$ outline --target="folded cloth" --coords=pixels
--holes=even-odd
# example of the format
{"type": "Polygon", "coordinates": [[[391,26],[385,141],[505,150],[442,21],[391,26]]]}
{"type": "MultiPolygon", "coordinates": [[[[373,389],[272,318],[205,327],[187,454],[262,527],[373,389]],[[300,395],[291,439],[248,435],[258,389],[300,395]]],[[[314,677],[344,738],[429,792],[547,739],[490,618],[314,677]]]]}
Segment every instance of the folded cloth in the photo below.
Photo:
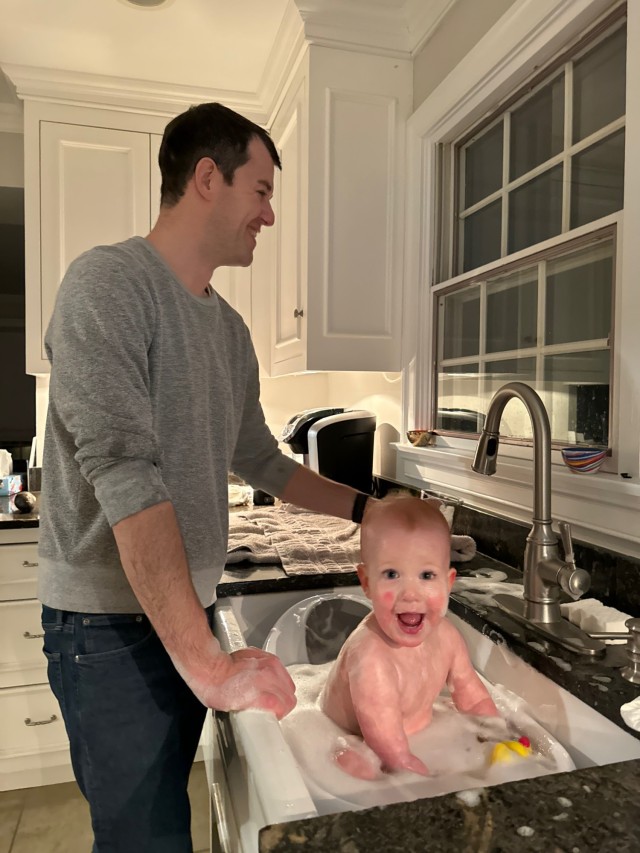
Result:
{"type": "Polygon", "coordinates": [[[636,697],[635,699],[625,704],[620,707],[620,713],[622,718],[628,727],[636,731],[640,731],[640,697],[636,697]]]}
{"type": "MultiPolygon", "coordinates": [[[[353,572],[360,559],[360,527],[353,522],[297,508],[289,504],[283,504],[277,507],[266,509],[255,509],[232,516],[230,520],[226,565],[247,561],[256,564],[280,564],[288,575],[346,572],[353,572]]],[[[471,560],[477,551],[475,542],[471,537],[453,535],[451,558],[454,562],[471,560]]]]}

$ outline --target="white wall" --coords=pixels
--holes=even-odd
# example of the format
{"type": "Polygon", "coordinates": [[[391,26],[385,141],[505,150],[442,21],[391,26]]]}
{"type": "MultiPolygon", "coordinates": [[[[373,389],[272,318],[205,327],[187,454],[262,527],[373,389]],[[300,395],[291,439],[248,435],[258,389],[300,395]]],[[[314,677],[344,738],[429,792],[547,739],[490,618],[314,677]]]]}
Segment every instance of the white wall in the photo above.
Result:
{"type": "Polygon", "coordinates": [[[24,168],[23,135],[19,133],[0,132],[0,186],[9,187],[24,187],[24,168]]]}
{"type": "Polygon", "coordinates": [[[458,0],[414,59],[413,79],[414,111],[480,39],[513,4],[517,0],[458,0]]]}

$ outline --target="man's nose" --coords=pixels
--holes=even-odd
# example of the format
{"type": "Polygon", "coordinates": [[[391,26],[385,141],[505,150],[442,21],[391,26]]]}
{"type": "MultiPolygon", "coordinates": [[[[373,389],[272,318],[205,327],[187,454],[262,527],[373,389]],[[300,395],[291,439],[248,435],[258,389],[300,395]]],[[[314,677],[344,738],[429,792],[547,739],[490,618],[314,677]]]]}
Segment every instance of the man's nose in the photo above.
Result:
{"type": "Polygon", "coordinates": [[[272,226],[275,221],[275,215],[270,201],[266,201],[262,213],[261,217],[263,222],[266,226],[272,226]]]}

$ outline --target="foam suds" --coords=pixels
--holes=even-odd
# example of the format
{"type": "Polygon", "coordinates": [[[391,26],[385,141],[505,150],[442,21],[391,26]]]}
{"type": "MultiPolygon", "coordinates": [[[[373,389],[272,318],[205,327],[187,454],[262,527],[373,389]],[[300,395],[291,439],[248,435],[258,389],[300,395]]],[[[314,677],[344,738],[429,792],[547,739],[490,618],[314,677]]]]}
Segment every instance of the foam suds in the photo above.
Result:
{"type": "Polygon", "coordinates": [[[552,655],[549,655],[549,658],[561,669],[565,671],[571,671],[572,667],[571,663],[570,663],[552,655]]]}
{"type": "Polygon", "coordinates": [[[297,707],[279,723],[284,735],[299,765],[317,809],[322,814],[430,797],[573,769],[574,765],[566,751],[526,714],[519,699],[504,689],[485,682],[497,706],[506,719],[464,715],[457,712],[448,695],[443,694],[435,701],[432,724],[409,738],[412,753],[422,759],[432,774],[427,778],[405,771],[389,774],[380,780],[364,781],[351,777],[336,765],[333,755],[340,739],[347,737],[350,745],[369,750],[360,738],[348,735],[323,714],[318,705],[318,698],[332,664],[318,665],[300,664],[287,667],[297,686],[297,707]],[[532,742],[532,756],[525,758],[516,758],[513,763],[490,765],[490,756],[494,743],[525,734],[532,742]]]}

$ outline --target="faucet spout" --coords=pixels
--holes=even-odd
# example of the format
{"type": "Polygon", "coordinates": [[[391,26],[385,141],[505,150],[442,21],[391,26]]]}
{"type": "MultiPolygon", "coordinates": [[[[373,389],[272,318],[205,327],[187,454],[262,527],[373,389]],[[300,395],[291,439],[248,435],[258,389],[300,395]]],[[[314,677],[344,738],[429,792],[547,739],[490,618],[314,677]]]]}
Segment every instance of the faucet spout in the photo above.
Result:
{"type": "Polygon", "coordinates": [[[500,434],[500,424],[505,405],[513,398],[521,399],[528,413],[532,424],[534,473],[533,482],[533,508],[532,527],[527,539],[524,557],[523,582],[524,589],[523,600],[507,595],[495,596],[496,604],[530,627],[573,651],[592,655],[604,653],[604,644],[591,638],[562,617],[559,603],[560,589],[576,600],[589,588],[590,579],[588,574],[575,566],[568,523],[560,522],[565,555],[563,561],[560,557],[557,537],[552,528],[551,507],[551,434],[548,416],[542,400],[531,387],[521,382],[512,382],[500,387],[491,400],[471,468],[479,474],[490,475],[495,474],[500,434]]]}
{"type": "Polygon", "coordinates": [[[550,500],[551,488],[551,435],[548,415],[540,397],[531,387],[521,382],[512,382],[504,385],[497,391],[492,399],[487,413],[483,430],[478,443],[472,467],[475,472],[491,475],[495,473],[497,456],[499,445],[499,427],[505,406],[512,398],[518,398],[523,402],[531,420],[533,431],[534,488],[533,519],[541,523],[551,524],[550,500]]]}

